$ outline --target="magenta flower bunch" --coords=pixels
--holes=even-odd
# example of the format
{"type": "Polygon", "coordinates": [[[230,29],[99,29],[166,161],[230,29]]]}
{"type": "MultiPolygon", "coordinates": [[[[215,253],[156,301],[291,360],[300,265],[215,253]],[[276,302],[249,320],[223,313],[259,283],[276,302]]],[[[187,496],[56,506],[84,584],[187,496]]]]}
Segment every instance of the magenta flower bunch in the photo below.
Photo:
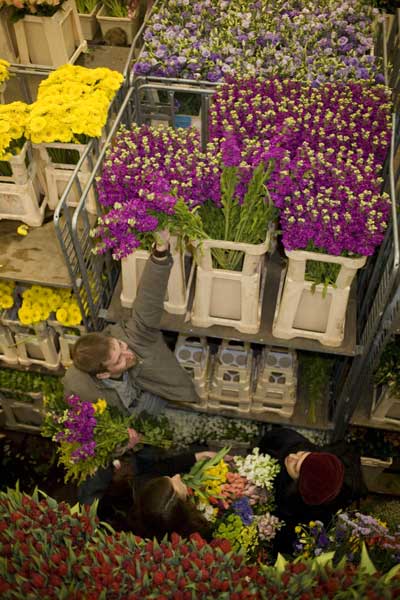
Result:
{"type": "Polygon", "coordinates": [[[325,0],[301,2],[294,0],[243,0],[233,3],[226,0],[202,0],[192,3],[187,0],[170,0],[167,5],[160,3],[151,18],[144,34],[144,48],[134,68],[135,74],[174,78],[214,81],[222,81],[225,76],[234,74],[243,77],[259,75],[266,78],[277,75],[320,84],[329,81],[365,80],[383,82],[380,60],[371,53],[373,46],[373,22],[378,12],[361,0],[325,0]]]}
{"type": "MultiPolygon", "coordinates": [[[[261,163],[266,165],[285,156],[285,152],[278,148],[265,151],[260,144],[254,145],[229,132],[209,143],[205,151],[201,150],[198,132],[194,129],[167,129],[133,125],[131,129],[121,128],[106,156],[101,177],[98,182],[99,200],[108,210],[100,220],[91,235],[97,239],[97,252],[101,253],[110,248],[115,259],[121,259],[143,244],[147,233],[162,228],[167,224],[170,229],[176,228],[178,233],[184,229],[187,237],[193,240],[206,237],[202,223],[196,218],[194,209],[209,201],[221,208],[221,176],[225,168],[236,168],[237,182],[234,191],[240,205],[243,201],[255,169],[261,163]]],[[[271,182],[275,179],[279,170],[275,169],[271,176],[271,182]]],[[[210,237],[214,236],[205,223],[206,234],[210,237]]]]}
{"type": "Polygon", "coordinates": [[[227,131],[240,138],[243,146],[256,151],[263,149],[263,156],[275,156],[277,161],[274,175],[268,186],[273,201],[280,210],[281,226],[284,246],[289,250],[313,247],[335,255],[346,253],[370,255],[383,239],[390,208],[388,196],[380,192],[382,180],[380,176],[383,162],[390,142],[390,102],[385,87],[352,82],[345,84],[327,84],[317,87],[288,80],[274,79],[266,81],[251,78],[241,81],[230,79],[216,93],[210,114],[210,138],[217,139],[227,131]]]}

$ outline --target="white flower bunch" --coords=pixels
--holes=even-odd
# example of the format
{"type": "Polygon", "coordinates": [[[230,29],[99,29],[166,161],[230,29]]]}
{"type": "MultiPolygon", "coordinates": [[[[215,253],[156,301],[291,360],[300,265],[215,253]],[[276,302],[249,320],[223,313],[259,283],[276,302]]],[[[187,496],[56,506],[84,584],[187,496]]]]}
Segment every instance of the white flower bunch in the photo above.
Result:
{"type": "Polygon", "coordinates": [[[205,502],[198,502],[196,506],[199,511],[202,512],[207,521],[211,522],[212,523],[216,521],[216,518],[218,513],[218,509],[210,504],[205,502]]]}
{"type": "Polygon", "coordinates": [[[267,454],[259,454],[259,448],[254,448],[251,454],[247,455],[246,457],[236,456],[233,458],[240,475],[245,477],[256,485],[267,489],[268,490],[272,489],[274,480],[280,469],[278,461],[267,454]]]}
{"type": "Polygon", "coordinates": [[[270,541],[275,538],[277,531],[282,527],[284,523],[275,516],[268,512],[264,515],[255,516],[255,520],[257,524],[260,539],[270,541]]]}

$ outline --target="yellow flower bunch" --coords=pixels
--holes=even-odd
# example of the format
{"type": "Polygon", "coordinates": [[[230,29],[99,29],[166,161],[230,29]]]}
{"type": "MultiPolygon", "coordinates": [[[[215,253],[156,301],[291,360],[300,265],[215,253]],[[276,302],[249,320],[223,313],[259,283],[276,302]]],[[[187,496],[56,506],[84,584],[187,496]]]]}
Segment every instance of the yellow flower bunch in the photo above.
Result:
{"type": "Polygon", "coordinates": [[[106,68],[90,69],[69,64],[59,68],[40,84],[36,103],[32,103],[28,129],[30,140],[35,143],[68,142],[76,143],[85,142],[81,137],[100,137],[107,119],[110,102],[121,85],[123,80],[122,74],[106,68]]]}
{"type": "Polygon", "coordinates": [[[81,315],[76,300],[73,298],[71,289],[58,289],[36,285],[34,285],[22,293],[23,301],[21,307],[18,311],[18,317],[21,323],[25,325],[32,325],[48,319],[51,313],[55,312],[57,320],[63,325],[76,326],[81,322],[81,315]]]}
{"type": "Polygon", "coordinates": [[[102,399],[98,399],[98,400],[94,405],[94,409],[96,414],[103,414],[107,407],[107,403],[106,400],[102,399]]]}
{"type": "Polygon", "coordinates": [[[65,298],[62,304],[56,312],[56,318],[58,322],[65,326],[71,326],[69,327],[77,326],[81,323],[82,317],[80,309],[76,298],[72,295],[71,291],[69,296],[65,298]]]}
{"type": "Polygon", "coordinates": [[[205,492],[208,497],[216,496],[220,495],[221,491],[221,487],[227,480],[228,466],[222,459],[216,466],[206,469],[204,473],[205,478],[203,484],[205,492]]]}
{"type": "Polygon", "coordinates": [[[11,308],[14,304],[14,298],[13,294],[15,287],[15,283],[10,281],[0,281],[0,309],[7,309],[11,308]]]}
{"type": "Polygon", "coordinates": [[[29,115],[29,106],[22,102],[17,101],[9,104],[0,104],[0,160],[5,161],[9,160],[12,156],[19,153],[25,141],[27,126],[29,115]]]}
{"type": "Polygon", "coordinates": [[[10,63],[4,59],[0,59],[0,85],[10,77],[9,72],[10,63]]]}

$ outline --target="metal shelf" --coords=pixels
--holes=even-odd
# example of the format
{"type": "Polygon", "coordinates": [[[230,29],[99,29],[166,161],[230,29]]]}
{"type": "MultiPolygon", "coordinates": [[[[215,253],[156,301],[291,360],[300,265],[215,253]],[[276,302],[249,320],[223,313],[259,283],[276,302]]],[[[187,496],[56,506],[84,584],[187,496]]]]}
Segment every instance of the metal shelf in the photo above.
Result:
{"type": "Polygon", "coordinates": [[[69,273],[54,227],[53,222],[47,223],[37,228],[30,228],[27,236],[22,236],[17,233],[18,222],[2,220],[0,224],[0,279],[12,280],[23,283],[36,284],[60,287],[71,287],[71,281],[69,273]]]}
{"type": "MultiPolygon", "coordinates": [[[[161,323],[161,330],[179,332],[183,334],[244,341],[258,344],[278,346],[314,352],[352,356],[356,353],[356,308],[355,293],[351,295],[346,317],[345,337],[341,346],[337,347],[324,346],[317,341],[298,337],[290,340],[276,338],[272,333],[272,325],[281,276],[286,264],[277,252],[268,261],[267,277],[265,285],[260,329],[257,334],[250,334],[242,333],[231,327],[216,325],[206,328],[194,327],[190,321],[191,304],[193,300],[193,293],[189,303],[189,309],[186,315],[175,315],[164,312],[161,323]]],[[[117,322],[129,318],[130,310],[122,308],[120,301],[121,283],[121,277],[115,289],[110,306],[104,318],[111,322],[117,322]]]]}

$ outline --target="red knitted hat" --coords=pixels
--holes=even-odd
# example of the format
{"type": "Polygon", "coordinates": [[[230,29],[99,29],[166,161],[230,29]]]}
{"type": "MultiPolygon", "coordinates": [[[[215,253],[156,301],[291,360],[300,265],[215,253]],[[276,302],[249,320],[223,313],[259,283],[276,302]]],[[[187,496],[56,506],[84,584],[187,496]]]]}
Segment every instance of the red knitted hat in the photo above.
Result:
{"type": "Polygon", "coordinates": [[[304,502],[309,505],[318,505],[330,502],[338,495],[343,485],[344,473],[344,466],[341,460],[333,454],[324,452],[311,452],[304,460],[300,468],[299,485],[299,490],[304,502]]]}

